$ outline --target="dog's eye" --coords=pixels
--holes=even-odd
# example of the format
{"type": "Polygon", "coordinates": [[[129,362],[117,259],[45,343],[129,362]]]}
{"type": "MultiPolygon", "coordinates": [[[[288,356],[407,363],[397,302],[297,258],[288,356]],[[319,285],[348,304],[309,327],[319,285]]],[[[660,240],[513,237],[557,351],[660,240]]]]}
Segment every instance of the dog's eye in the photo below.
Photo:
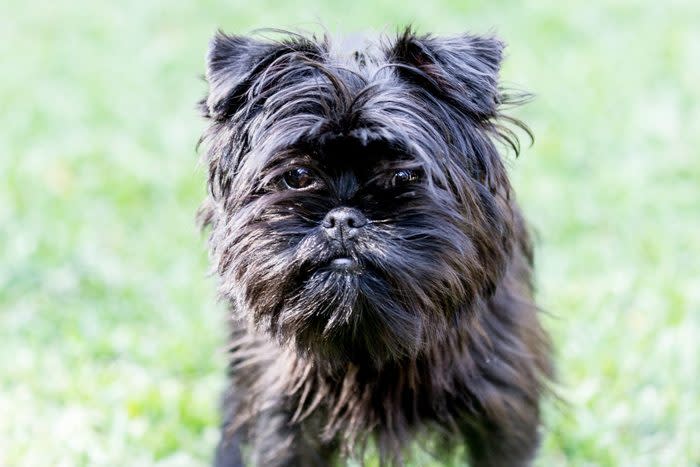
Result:
{"type": "Polygon", "coordinates": [[[390,181],[390,186],[391,188],[402,186],[418,180],[419,176],[418,171],[407,169],[401,169],[394,172],[390,181]]]}
{"type": "Polygon", "coordinates": [[[299,190],[309,187],[314,184],[315,179],[311,170],[302,167],[298,167],[285,173],[283,177],[283,181],[285,186],[290,189],[299,190]]]}

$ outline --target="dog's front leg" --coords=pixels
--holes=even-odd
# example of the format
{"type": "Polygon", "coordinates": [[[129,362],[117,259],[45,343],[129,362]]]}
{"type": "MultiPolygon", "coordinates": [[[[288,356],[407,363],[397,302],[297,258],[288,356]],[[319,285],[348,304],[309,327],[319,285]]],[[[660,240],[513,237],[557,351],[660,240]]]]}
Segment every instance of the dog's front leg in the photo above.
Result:
{"type": "Polygon", "coordinates": [[[300,423],[291,422],[291,414],[279,409],[272,409],[260,414],[254,423],[254,428],[250,431],[251,455],[252,465],[270,467],[323,467],[331,465],[331,460],[334,454],[333,446],[320,443],[317,433],[310,432],[300,423]]]}

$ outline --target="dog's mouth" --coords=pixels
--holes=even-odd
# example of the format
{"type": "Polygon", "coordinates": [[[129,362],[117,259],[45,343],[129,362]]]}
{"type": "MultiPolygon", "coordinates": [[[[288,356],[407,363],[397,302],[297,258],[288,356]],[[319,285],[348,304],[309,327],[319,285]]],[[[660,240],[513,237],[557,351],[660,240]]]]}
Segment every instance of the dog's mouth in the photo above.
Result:
{"type": "Polygon", "coordinates": [[[323,265],[322,269],[333,272],[346,273],[358,273],[361,269],[358,262],[353,258],[349,256],[336,256],[331,258],[323,265]]]}

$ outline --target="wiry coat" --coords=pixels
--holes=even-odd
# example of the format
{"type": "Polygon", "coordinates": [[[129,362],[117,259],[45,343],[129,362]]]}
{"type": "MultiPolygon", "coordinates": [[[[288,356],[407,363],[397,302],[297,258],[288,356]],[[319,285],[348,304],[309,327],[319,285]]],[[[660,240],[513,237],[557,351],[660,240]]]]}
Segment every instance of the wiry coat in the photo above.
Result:
{"type": "Polygon", "coordinates": [[[217,453],[217,466],[242,465],[241,445],[250,447],[248,456],[254,465],[326,465],[339,456],[361,457],[368,440],[373,439],[384,462],[402,463],[412,441],[428,443],[438,456],[452,456],[464,444],[475,465],[521,465],[530,463],[538,444],[539,402],[550,372],[548,339],[539,323],[531,285],[532,249],[523,220],[513,197],[504,165],[494,143],[499,140],[518,150],[517,140],[507,124],[520,125],[500,110],[518,99],[504,94],[497,85],[503,45],[493,38],[466,35],[453,38],[418,36],[408,29],[398,38],[344,55],[333,50],[328,40],[291,34],[276,42],[217,33],[207,56],[208,96],[200,105],[211,124],[202,139],[209,173],[209,195],[200,212],[202,223],[211,227],[210,247],[221,295],[231,303],[231,385],[226,394],[222,440],[217,453]],[[368,222],[352,240],[331,241],[321,223],[329,211],[342,206],[362,212],[368,222]],[[300,166],[315,177],[310,188],[290,189],[283,180],[300,166]],[[327,269],[328,262],[343,255],[359,266],[351,272],[327,269]],[[398,186],[390,176],[404,169],[413,182],[398,186]]]}

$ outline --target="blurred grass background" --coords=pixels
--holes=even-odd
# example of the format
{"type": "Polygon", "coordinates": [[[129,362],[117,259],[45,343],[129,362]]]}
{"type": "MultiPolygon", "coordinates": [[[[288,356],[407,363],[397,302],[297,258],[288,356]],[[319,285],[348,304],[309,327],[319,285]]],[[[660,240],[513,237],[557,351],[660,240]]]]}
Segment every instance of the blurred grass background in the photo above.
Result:
{"type": "Polygon", "coordinates": [[[320,20],[332,31],[394,30],[412,21],[421,32],[497,31],[509,44],[504,80],[535,92],[538,99],[517,113],[533,127],[537,144],[509,163],[519,197],[538,235],[538,287],[546,325],[555,337],[561,392],[568,404],[547,403],[547,435],[537,465],[700,466],[700,63],[700,3],[693,1],[496,1],[422,0],[337,2],[310,0],[292,2],[146,1],[97,2],[5,0],[0,8],[0,363],[0,466],[205,466],[217,437],[217,399],[223,384],[224,307],[215,302],[213,280],[206,278],[205,243],[192,218],[204,191],[204,172],[196,163],[195,142],[204,126],[193,107],[206,88],[199,77],[207,42],[216,27],[238,33],[265,26],[311,28],[320,20]]]}

